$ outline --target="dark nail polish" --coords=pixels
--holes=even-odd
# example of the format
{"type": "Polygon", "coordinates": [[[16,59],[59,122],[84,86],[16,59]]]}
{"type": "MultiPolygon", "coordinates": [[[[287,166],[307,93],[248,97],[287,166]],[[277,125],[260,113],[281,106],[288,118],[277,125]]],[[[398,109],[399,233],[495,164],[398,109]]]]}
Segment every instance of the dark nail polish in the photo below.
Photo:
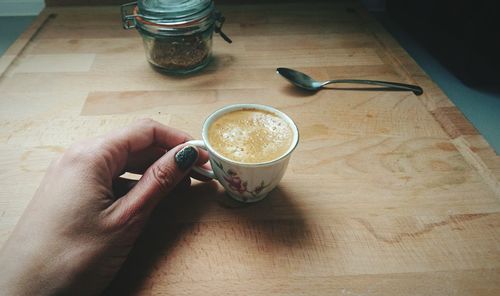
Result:
{"type": "Polygon", "coordinates": [[[198,157],[198,153],[197,149],[192,146],[187,146],[175,154],[175,161],[177,166],[180,170],[184,171],[190,168],[196,161],[198,157]]]}

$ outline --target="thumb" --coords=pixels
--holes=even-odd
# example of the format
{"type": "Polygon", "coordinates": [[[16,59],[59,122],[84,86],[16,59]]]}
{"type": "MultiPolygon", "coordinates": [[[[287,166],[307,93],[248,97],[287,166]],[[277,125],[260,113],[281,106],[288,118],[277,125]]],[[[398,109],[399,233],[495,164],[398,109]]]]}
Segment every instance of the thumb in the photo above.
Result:
{"type": "Polygon", "coordinates": [[[117,207],[126,220],[142,212],[149,213],[161,199],[174,189],[176,185],[188,175],[190,169],[197,161],[199,154],[197,148],[190,146],[179,146],[170,150],[149,167],[136,185],[124,196],[116,201],[120,203],[117,207]]]}

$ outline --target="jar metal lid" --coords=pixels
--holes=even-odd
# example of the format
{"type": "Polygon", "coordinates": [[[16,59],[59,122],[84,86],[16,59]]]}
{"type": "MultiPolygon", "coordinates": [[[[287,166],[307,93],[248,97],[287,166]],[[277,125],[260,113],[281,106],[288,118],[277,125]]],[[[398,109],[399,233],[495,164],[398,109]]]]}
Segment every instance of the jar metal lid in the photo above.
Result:
{"type": "Polygon", "coordinates": [[[176,35],[191,34],[195,32],[205,30],[215,23],[215,32],[220,34],[227,42],[231,43],[231,40],[221,31],[225,18],[215,9],[214,0],[141,0],[137,2],[133,2],[121,5],[121,12],[123,27],[126,29],[136,28],[153,34],[168,35],[176,35]]]}
{"type": "Polygon", "coordinates": [[[170,26],[181,26],[184,24],[193,24],[204,20],[214,13],[215,8],[213,0],[139,0],[141,1],[128,3],[121,6],[122,17],[124,24],[124,28],[129,29],[136,26],[138,20],[149,25],[170,26]],[[128,10],[133,7],[133,13],[129,14],[128,10]]]}
{"type": "Polygon", "coordinates": [[[210,21],[211,14],[206,15],[201,18],[197,18],[193,20],[189,20],[181,21],[173,23],[160,23],[153,21],[150,19],[142,17],[138,12],[138,7],[135,7],[133,11],[134,11],[136,21],[142,26],[153,26],[157,27],[174,28],[180,28],[193,26],[197,24],[203,23],[205,21],[210,21]]]}
{"type": "Polygon", "coordinates": [[[160,24],[164,24],[182,22],[187,22],[206,17],[213,9],[214,4],[212,0],[141,0],[137,2],[138,11],[142,18],[146,20],[160,24]]]}

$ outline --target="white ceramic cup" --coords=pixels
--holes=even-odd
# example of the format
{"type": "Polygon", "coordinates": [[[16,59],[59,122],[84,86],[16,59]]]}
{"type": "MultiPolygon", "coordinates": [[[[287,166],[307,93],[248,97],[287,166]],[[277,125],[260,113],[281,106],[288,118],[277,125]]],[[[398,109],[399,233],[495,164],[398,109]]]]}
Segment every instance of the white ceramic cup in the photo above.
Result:
{"type": "Polygon", "coordinates": [[[278,185],[284,174],[288,164],[292,151],[296,148],[299,138],[299,134],[298,129],[292,119],[282,112],[274,108],[268,106],[255,104],[237,104],[224,107],[214,112],[205,120],[202,131],[202,140],[195,140],[187,142],[187,144],[207,150],[213,171],[203,169],[199,167],[192,168],[197,172],[207,177],[218,180],[225,189],[229,196],[239,201],[248,203],[258,201],[262,199],[272,190],[278,185]],[[208,130],[214,120],[226,113],[243,109],[252,109],[270,112],[281,118],[288,123],[293,132],[293,136],[292,143],[287,151],[283,155],[276,159],[267,162],[257,163],[245,163],[232,160],[225,157],[213,149],[208,140],[208,130]]]}

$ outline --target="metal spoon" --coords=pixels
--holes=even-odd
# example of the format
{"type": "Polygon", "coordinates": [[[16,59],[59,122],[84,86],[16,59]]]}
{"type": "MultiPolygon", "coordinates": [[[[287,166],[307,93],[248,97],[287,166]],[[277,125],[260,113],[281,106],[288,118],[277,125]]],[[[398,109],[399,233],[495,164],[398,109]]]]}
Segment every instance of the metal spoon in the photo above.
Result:
{"type": "Polygon", "coordinates": [[[301,88],[312,91],[316,91],[321,89],[325,86],[329,84],[336,83],[344,83],[365,84],[381,86],[388,90],[397,91],[412,91],[415,95],[419,96],[423,93],[423,89],[419,86],[400,83],[383,81],[370,80],[348,79],[340,79],[332,80],[321,82],[315,80],[309,76],[301,72],[292,69],[286,68],[277,68],[277,72],[293,84],[301,88]]]}

